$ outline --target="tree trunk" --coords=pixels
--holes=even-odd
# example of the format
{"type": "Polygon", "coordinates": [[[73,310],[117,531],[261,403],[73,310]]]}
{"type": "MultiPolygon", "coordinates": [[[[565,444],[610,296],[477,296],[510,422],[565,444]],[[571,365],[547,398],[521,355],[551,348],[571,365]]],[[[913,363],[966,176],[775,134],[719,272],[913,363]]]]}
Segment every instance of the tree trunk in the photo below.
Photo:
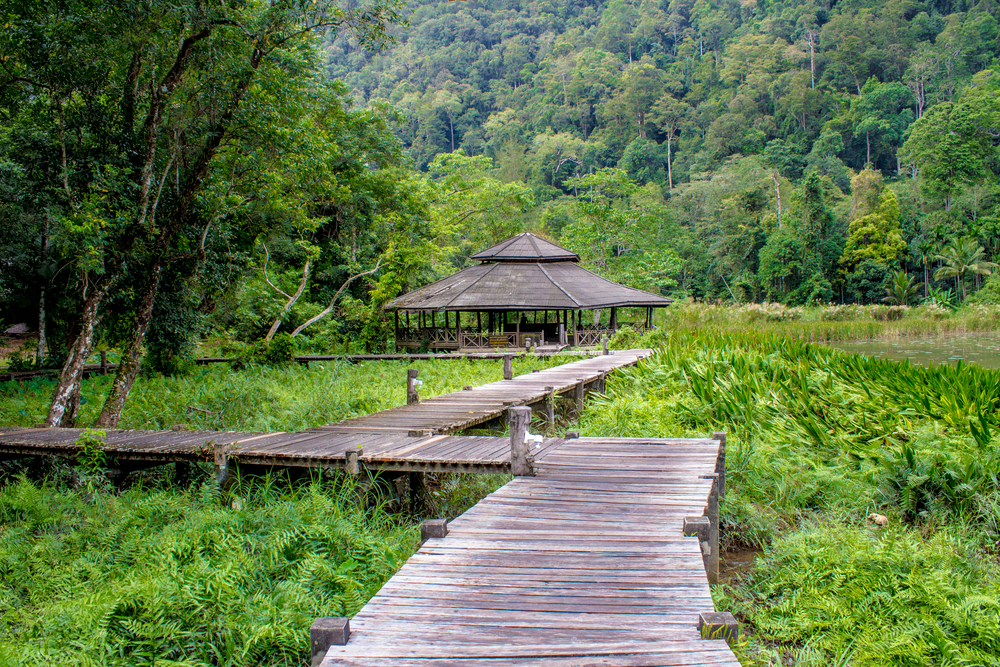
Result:
{"type": "MultiPolygon", "coordinates": [[[[36,347],[35,362],[36,369],[43,365],[47,354],[46,327],[46,307],[45,303],[46,289],[46,284],[43,283],[40,291],[38,313],[38,338],[36,347]]],[[[47,251],[49,224],[48,215],[48,210],[46,213],[45,224],[40,246],[40,259],[43,270],[47,261],[47,251]]]]}
{"type": "Polygon", "coordinates": [[[49,412],[46,421],[46,426],[51,427],[67,426],[75,417],[79,402],[79,395],[85,363],[94,346],[95,327],[98,321],[98,310],[107,290],[95,290],[84,301],[81,323],[81,329],[76,338],[61,371],[59,379],[54,390],[49,412]]]}
{"type": "Polygon", "coordinates": [[[667,148],[668,158],[667,162],[668,170],[668,199],[672,195],[672,191],[673,187],[672,182],[672,162],[671,153],[672,133],[667,136],[667,148]]]}
{"type": "Polygon", "coordinates": [[[782,227],[782,219],[781,221],[782,214],[781,205],[780,184],[775,171],[771,176],[775,186],[777,213],[777,220],[779,231],[782,227]]]}
{"type": "Polygon", "coordinates": [[[152,268],[152,272],[137,318],[136,326],[132,338],[122,352],[114,382],[94,426],[105,428],[114,428],[118,425],[125,402],[137,375],[142,354],[144,338],[150,322],[154,303],[162,273],[162,264],[158,259],[152,268]]]}
{"type": "Polygon", "coordinates": [[[39,299],[38,322],[38,338],[36,347],[35,362],[36,368],[40,368],[43,364],[47,353],[46,332],[45,288],[43,285],[39,299]]]}

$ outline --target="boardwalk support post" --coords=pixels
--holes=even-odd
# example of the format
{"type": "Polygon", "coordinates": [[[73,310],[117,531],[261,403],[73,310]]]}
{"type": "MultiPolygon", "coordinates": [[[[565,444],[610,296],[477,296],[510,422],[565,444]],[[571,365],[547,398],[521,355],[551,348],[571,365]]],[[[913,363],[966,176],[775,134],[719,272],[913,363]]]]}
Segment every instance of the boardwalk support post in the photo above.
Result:
{"type": "Polygon", "coordinates": [[[728,612],[704,612],[699,614],[698,628],[705,639],[724,639],[731,647],[738,637],[739,631],[739,626],[734,616],[728,612]]]}
{"type": "Polygon", "coordinates": [[[526,438],[530,421],[531,412],[530,408],[522,406],[508,407],[508,419],[510,427],[511,455],[511,474],[517,476],[533,475],[532,462],[529,455],[529,444],[526,438]]]}
{"type": "Polygon", "coordinates": [[[417,381],[418,371],[417,369],[408,369],[407,374],[407,405],[419,404],[419,398],[417,381]]]}
{"type": "Polygon", "coordinates": [[[546,386],[544,389],[546,393],[545,403],[546,417],[546,422],[550,427],[554,427],[555,423],[555,404],[556,396],[553,386],[546,386]]]}
{"type": "Polygon", "coordinates": [[[686,537],[697,537],[699,541],[699,545],[702,555],[706,573],[708,573],[710,569],[709,565],[711,556],[711,523],[708,517],[705,516],[691,517],[685,517],[683,521],[683,535],[686,537]]]}
{"type": "Polygon", "coordinates": [[[345,451],[346,466],[347,472],[352,475],[358,475],[360,471],[360,457],[363,452],[359,449],[350,449],[345,451]]]}
{"type": "Polygon", "coordinates": [[[710,551],[706,565],[709,584],[718,584],[720,555],[719,546],[719,482],[717,474],[699,476],[703,479],[713,479],[712,488],[708,498],[705,514],[710,523],[709,545],[710,551]]]}
{"type": "Polygon", "coordinates": [[[342,646],[348,643],[350,632],[349,619],[345,617],[320,617],[310,627],[311,653],[311,667],[318,667],[322,662],[329,648],[335,645],[342,646]]]}
{"type": "Polygon", "coordinates": [[[578,416],[583,414],[585,403],[585,380],[578,378],[578,382],[575,388],[575,409],[577,417],[578,416]]]}
{"type": "Polygon", "coordinates": [[[716,432],[712,434],[712,439],[719,441],[719,451],[715,469],[717,476],[719,495],[720,499],[724,499],[726,492],[726,444],[727,434],[724,432],[716,432]]]}
{"type": "Polygon", "coordinates": [[[226,445],[219,444],[215,444],[213,450],[213,455],[216,472],[216,480],[217,486],[221,489],[227,488],[230,481],[230,461],[229,457],[230,447],[226,445]]]}
{"type": "Polygon", "coordinates": [[[448,534],[447,519],[433,519],[422,522],[421,527],[421,546],[430,538],[443,538],[448,534]]]}
{"type": "Polygon", "coordinates": [[[512,354],[504,354],[504,361],[503,376],[504,380],[513,380],[513,375],[512,362],[513,356],[512,354]]]}

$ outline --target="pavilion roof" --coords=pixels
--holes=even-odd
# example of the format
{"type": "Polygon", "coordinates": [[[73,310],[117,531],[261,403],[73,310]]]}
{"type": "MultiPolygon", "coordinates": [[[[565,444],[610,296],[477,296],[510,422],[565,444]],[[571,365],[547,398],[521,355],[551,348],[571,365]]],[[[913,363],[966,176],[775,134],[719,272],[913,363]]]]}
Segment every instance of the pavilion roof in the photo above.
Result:
{"type": "Polygon", "coordinates": [[[567,261],[578,262],[580,257],[575,253],[526,231],[471,256],[471,259],[486,262],[563,262],[567,261]]]}
{"type": "Polygon", "coordinates": [[[401,310],[475,311],[480,310],[586,310],[611,307],[663,307],[673,303],[671,299],[623,286],[601,277],[571,261],[521,261],[500,261],[469,267],[434,283],[401,296],[387,303],[386,308],[401,310]]]}

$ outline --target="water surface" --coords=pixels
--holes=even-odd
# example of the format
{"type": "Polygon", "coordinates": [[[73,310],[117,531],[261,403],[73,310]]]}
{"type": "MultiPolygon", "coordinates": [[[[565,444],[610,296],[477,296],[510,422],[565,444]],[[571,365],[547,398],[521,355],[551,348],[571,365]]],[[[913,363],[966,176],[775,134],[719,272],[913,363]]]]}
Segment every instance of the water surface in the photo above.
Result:
{"type": "Polygon", "coordinates": [[[897,360],[907,360],[917,364],[925,365],[948,363],[956,363],[960,360],[966,363],[974,363],[987,368],[1000,368],[1000,332],[979,332],[975,333],[954,333],[925,337],[878,341],[836,342],[827,343],[832,347],[854,353],[859,353],[878,358],[897,360]]]}

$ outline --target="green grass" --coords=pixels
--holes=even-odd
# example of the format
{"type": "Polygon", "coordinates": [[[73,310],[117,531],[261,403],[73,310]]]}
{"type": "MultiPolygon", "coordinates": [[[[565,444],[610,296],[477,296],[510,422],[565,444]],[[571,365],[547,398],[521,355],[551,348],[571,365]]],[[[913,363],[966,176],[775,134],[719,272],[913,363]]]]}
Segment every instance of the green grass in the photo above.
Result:
{"type": "Polygon", "coordinates": [[[1000,328],[1000,307],[988,305],[970,305],[951,311],[928,305],[911,308],[878,305],[860,306],[856,305],[803,307],[789,307],[779,304],[751,304],[737,307],[691,303],[680,303],[658,311],[656,323],[660,328],[672,331],[693,331],[712,330],[722,332],[767,333],[820,342],[858,340],[891,339],[952,333],[995,331],[1000,328]]]}
{"type": "Polygon", "coordinates": [[[186,491],[134,489],[117,494],[88,485],[77,490],[37,484],[21,479],[0,488],[0,665],[285,665],[299,667],[309,662],[308,627],[316,617],[353,615],[410,554],[418,542],[417,529],[397,522],[379,507],[363,509],[352,481],[342,478],[337,482],[283,490],[265,481],[237,488],[223,499],[207,485],[186,491]]]}
{"type": "MultiPolygon", "coordinates": [[[[130,394],[119,425],[126,429],[166,429],[182,423],[197,429],[253,431],[296,431],[371,413],[405,404],[406,369],[418,368],[423,398],[460,390],[466,385],[478,385],[503,379],[502,360],[469,361],[453,360],[400,362],[382,361],[353,364],[344,361],[312,362],[308,367],[297,365],[276,367],[256,366],[237,372],[222,364],[198,367],[189,375],[138,379],[130,394]]],[[[30,426],[45,420],[54,384],[52,380],[35,379],[30,381],[0,383],[0,426],[30,426]]],[[[97,376],[84,381],[78,425],[89,425],[96,419],[112,378],[97,376]]],[[[524,356],[513,359],[515,376],[576,360],[572,357],[544,357],[524,356]]]]}
{"type": "Polygon", "coordinates": [[[635,342],[658,349],[649,362],[611,377],[606,397],[596,399],[585,413],[580,431],[588,435],[673,437],[727,431],[728,496],[722,504],[723,538],[727,544],[763,547],[764,555],[748,577],[713,590],[718,608],[736,613],[748,635],[738,652],[745,665],[1000,665],[1000,572],[997,549],[1000,538],[1000,372],[972,366],[920,366],[855,356],[785,336],[744,331],[725,334],[711,328],[656,331],[635,342]],[[877,529],[866,519],[873,511],[889,517],[889,528],[877,529]]]}

